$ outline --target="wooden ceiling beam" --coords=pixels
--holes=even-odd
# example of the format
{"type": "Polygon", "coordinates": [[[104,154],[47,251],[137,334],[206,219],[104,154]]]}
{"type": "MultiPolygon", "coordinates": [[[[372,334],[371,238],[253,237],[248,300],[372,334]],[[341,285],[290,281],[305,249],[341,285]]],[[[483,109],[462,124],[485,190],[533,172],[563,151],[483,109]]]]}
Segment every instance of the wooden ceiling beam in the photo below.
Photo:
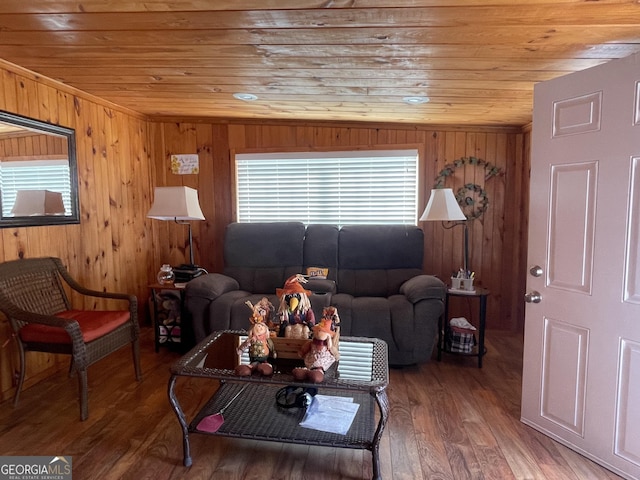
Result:
{"type": "MultiPolygon", "coordinates": [[[[158,0],[81,0],[55,0],[2,0],[0,13],[81,13],[118,12],[126,13],[143,12],[189,12],[238,10],[239,5],[237,0],[158,0]]],[[[439,7],[454,6],[459,7],[486,6],[486,0],[333,0],[329,3],[325,0],[242,0],[242,10],[275,10],[339,8],[357,9],[362,8],[384,8],[439,7]]],[[[521,5],[553,5],[582,3],[575,0],[519,0],[521,5]]],[[[513,0],[492,0],[491,4],[497,6],[513,4],[513,0]]],[[[626,0],[607,0],[601,3],[614,4],[627,3],[626,0]]]]}
{"type": "Polygon", "coordinates": [[[618,3],[614,7],[604,2],[580,2],[554,5],[511,2],[502,6],[490,5],[470,5],[414,7],[293,9],[287,10],[253,10],[249,9],[190,11],[147,11],[129,12],[126,16],[116,10],[97,13],[27,13],[19,15],[0,13],[0,30],[7,31],[17,30],[44,31],[66,30],[85,31],[111,30],[115,27],[119,30],[192,30],[229,29],[350,28],[395,27],[449,27],[475,25],[491,29],[500,26],[589,26],[594,25],[611,26],[636,25],[640,11],[640,5],[634,2],[618,3]]]}

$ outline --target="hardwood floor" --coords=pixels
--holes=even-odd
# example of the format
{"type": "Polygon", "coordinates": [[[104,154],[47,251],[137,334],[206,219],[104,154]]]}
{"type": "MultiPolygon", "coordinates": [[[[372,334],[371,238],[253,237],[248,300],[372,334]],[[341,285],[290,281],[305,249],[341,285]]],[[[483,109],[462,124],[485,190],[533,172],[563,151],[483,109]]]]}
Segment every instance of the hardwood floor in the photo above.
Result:
{"type": "MultiPolygon", "coordinates": [[[[165,349],[156,354],[153,350],[152,331],[147,326],[143,331],[142,365],[144,381],[135,382],[128,349],[93,366],[89,370],[89,420],[79,422],[76,380],[62,372],[23,392],[19,406],[14,409],[10,401],[2,403],[0,411],[0,452],[4,455],[72,455],[74,479],[324,479],[369,479],[372,475],[370,451],[303,446],[196,435],[191,436],[193,467],[182,467],[182,438],[180,428],[167,399],[168,366],[180,355],[165,349]]],[[[482,369],[477,369],[475,359],[450,356],[421,366],[390,370],[389,394],[391,414],[380,448],[383,479],[559,479],[615,479],[619,477],[519,422],[522,340],[516,335],[489,330],[487,337],[488,352],[482,369]]],[[[176,387],[187,416],[193,415],[200,405],[208,399],[217,386],[203,379],[180,379],[176,387]]]]}

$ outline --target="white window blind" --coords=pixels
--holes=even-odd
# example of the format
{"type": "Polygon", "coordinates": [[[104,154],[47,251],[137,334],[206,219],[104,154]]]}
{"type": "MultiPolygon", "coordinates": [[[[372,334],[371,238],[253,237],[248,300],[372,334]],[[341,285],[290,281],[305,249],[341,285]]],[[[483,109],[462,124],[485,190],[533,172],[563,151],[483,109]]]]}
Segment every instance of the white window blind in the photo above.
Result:
{"type": "Polygon", "coordinates": [[[342,225],[351,224],[417,224],[417,176],[418,150],[370,151],[304,153],[236,154],[237,221],[245,222],[300,221],[306,224],[317,223],[342,225]]]}
{"type": "Polygon", "coordinates": [[[65,159],[53,160],[15,161],[6,161],[0,162],[0,187],[2,195],[2,217],[12,216],[11,211],[15,203],[17,190],[48,190],[62,193],[64,207],[67,213],[71,212],[71,202],[69,161],[65,159]]]}

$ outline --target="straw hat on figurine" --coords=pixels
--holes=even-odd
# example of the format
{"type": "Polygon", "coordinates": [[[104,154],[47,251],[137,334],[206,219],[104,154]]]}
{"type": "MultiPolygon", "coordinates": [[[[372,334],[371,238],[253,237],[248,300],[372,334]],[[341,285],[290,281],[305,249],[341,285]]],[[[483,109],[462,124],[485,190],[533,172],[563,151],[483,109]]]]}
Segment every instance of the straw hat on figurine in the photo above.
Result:
{"type": "Polygon", "coordinates": [[[296,274],[288,278],[285,282],[283,288],[276,288],[276,294],[279,299],[286,294],[294,294],[299,293],[304,294],[307,296],[311,295],[312,292],[303,288],[301,283],[306,283],[306,279],[300,274],[296,274]]]}

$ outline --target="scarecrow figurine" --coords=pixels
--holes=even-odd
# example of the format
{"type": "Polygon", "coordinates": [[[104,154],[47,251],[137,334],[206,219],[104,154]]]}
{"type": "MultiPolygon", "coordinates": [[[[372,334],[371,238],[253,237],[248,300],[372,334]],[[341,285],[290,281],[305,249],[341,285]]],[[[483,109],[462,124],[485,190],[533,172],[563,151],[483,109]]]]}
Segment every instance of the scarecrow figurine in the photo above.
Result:
{"type": "Polygon", "coordinates": [[[306,283],[306,279],[301,274],[296,274],[287,279],[282,289],[276,289],[276,294],[280,299],[278,314],[280,321],[280,327],[278,335],[282,337],[293,338],[309,338],[310,329],[315,325],[315,318],[309,298],[311,292],[303,288],[302,283],[306,283]]]}
{"type": "Polygon", "coordinates": [[[340,326],[340,320],[336,306],[323,307],[321,322],[325,322],[330,325],[331,335],[332,344],[331,351],[336,360],[339,360],[339,348],[340,326]]]}
{"type": "Polygon", "coordinates": [[[336,356],[332,353],[333,347],[331,321],[323,320],[313,327],[313,335],[312,339],[305,343],[299,351],[299,356],[304,359],[305,368],[295,368],[292,372],[294,379],[298,381],[308,381],[312,383],[319,383],[323,381],[325,372],[336,360],[336,356]]]}
{"type": "Polygon", "coordinates": [[[270,357],[275,359],[277,355],[266,321],[266,312],[262,309],[271,305],[265,298],[254,307],[249,300],[246,303],[253,311],[250,321],[252,326],[248,333],[248,337],[237,349],[238,356],[248,349],[250,365],[238,365],[235,369],[235,373],[240,376],[250,376],[254,371],[263,376],[268,376],[273,374],[273,367],[268,361],[270,357]]]}
{"type": "Polygon", "coordinates": [[[323,308],[321,321],[325,321],[329,322],[331,326],[331,331],[333,332],[334,342],[336,337],[334,336],[339,335],[340,325],[340,320],[336,306],[328,306],[323,308]]]}
{"type": "Polygon", "coordinates": [[[270,330],[275,326],[273,320],[275,312],[275,308],[272,304],[267,297],[263,297],[257,304],[253,305],[249,300],[244,303],[252,309],[253,313],[250,319],[251,323],[254,324],[257,322],[261,322],[266,324],[270,330]]]}

